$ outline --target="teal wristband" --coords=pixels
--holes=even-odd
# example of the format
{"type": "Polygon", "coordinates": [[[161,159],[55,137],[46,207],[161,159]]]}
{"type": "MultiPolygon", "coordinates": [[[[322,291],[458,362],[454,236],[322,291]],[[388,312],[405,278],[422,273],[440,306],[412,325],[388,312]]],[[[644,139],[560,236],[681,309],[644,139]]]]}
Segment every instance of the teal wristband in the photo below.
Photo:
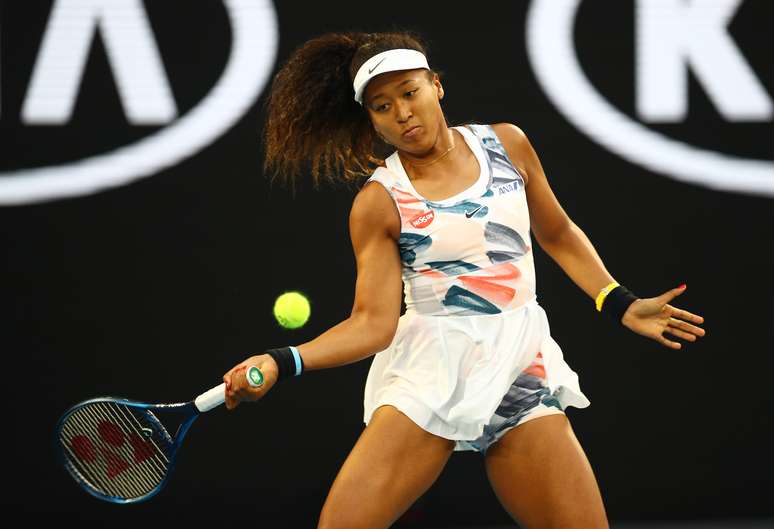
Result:
{"type": "Polygon", "coordinates": [[[296,347],[288,346],[280,348],[267,350],[266,354],[270,355],[276,362],[278,369],[278,381],[293,376],[298,376],[303,372],[304,368],[303,360],[299,352],[296,347]]]}
{"type": "Polygon", "coordinates": [[[293,346],[289,346],[294,358],[296,371],[295,372],[295,376],[299,376],[303,371],[303,362],[301,358],[300,354],[297,348],[293,346]]]}

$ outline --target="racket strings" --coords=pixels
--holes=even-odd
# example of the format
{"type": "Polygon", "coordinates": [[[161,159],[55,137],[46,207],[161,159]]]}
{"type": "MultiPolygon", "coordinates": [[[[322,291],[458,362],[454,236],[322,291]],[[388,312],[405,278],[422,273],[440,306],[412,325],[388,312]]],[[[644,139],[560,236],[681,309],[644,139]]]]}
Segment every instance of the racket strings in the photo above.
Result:
{"type": "Polygon", "coordinates": [[[150,411],[112,402],[94,402],[75,410],[62,424],[60,440],[70,471],[78,474],[80,478],[96,491],[104,495],[123,498],[137,498],[148,494],[162,483],[168,471],[171,438],[150,411]]]}
{"type": "Polygon", "coordinates": [[[122,421],[117,420],[115,411],[100,404],[90,406],[73,414],[63,430],[65,436],[69,436],[69,443],[63,443],[72,463],[77,467],[94,488],[103,493],[114,496],[131,497],[141,495],[154,488],[159,480],[158,472],[126,472],[131,468],[132,456],[125,442],[125,431],[115,423],[122,421]]]}
{"type": "Polygon", "coordinates": [[[112,495],[133,497],[144,494],[151,490],[161,482],[165,473],[165,466],[156,460],[157,465],[138,466],[133,447],[127,441],[127,434],[136,436],[138,425],[132,414],[128,412],[121,406],[99,403],[82,410],[76,415],[80,429],[76,437],[71,437],[70,450],[91,478],[112,495]]]}

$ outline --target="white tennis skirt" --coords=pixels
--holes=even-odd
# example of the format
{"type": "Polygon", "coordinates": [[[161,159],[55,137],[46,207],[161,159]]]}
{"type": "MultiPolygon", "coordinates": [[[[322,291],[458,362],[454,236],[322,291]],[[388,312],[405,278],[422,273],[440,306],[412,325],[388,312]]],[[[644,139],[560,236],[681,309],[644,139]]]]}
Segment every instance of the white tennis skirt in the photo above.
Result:
{"type": "MultiPolygon", "coordinates": [[[[382,405],[393,405],[426,431],[451,440],[470,441],[479,437],[513,382],[535,359],[538,353],[542,353],[548,387],[563,409],[569,406],[584,408],[591,404],[580,389],[578,377],[565,361],[561,349],[551,336],[547,315],[535,299],[525,305],[511,311],[493,315],[455,316],[431,316],[410,312],[401,316],[395,336],[389,347],[374,356],[366,382],[364,401],[364,421],[367,425],[374,411],[382,405]]],[[[458,442],[455,449],[463,451],[465,444],[458,442]]]]}

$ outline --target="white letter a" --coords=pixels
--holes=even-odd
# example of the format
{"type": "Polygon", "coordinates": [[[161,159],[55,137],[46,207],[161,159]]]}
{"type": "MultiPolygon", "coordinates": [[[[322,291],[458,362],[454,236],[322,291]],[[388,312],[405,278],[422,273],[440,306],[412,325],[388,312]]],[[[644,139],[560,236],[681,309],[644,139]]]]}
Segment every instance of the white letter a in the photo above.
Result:
{"type": "Polygon", "coordinates": [[[107,53],[107,58],[113,72],[120,99],[129,123],[139,125],[160,125],[168,123],[176,117],[177,110],[156,43],[141,0],[57,0],[53,7],[33,72],[29,89],[22,108],[22,122],[29,124],[64,124],[70,119],[92,41],[98,27],[107,53]]]}

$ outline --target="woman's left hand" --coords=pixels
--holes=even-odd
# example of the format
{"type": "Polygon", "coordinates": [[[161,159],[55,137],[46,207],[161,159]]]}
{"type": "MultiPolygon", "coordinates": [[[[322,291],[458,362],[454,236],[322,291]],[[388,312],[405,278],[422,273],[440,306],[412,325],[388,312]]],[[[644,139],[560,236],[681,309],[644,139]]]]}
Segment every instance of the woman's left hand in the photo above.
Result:
{"type": "Polygon", "coordinates": [[[665,338],[664,333],[692,342],[705,335],[705,330],[693,324],[701,324],[705,321],[702,317],[672,306],[668,303],[687,289],[683,286],[668,291],[657,297],[651,298],[638,299],[630,305],[622,318],[621,323],[632,331],[644,336],[655,340],[665,346],[674,349],[681,349],[682,344],[665,338]]]}

